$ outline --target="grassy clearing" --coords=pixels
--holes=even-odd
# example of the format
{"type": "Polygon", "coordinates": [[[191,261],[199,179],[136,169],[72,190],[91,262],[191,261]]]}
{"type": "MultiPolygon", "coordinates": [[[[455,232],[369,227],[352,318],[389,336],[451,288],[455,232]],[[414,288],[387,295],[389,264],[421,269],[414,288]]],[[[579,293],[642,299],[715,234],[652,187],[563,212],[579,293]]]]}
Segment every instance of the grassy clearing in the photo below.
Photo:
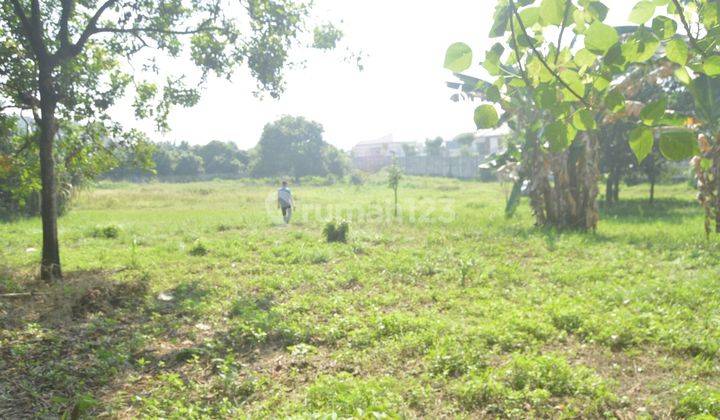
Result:
{"type": "Polygon", "coordinates": [[[34,282],[41,233],[38,219],[0,224],[0,293],[33,289],[50,293],[30,299],[0,302],[0,417],[11,418],[29,414],[54,416],[73,411],[112,417],[159,416],[164,417],[367,416],[377,413],[409,417],[537,417],[720,416],[720,240],[704,238],[701,213],[686,185],[662,187],[655,207],[646,205],[644,188],[626,189],[619,206],[603,210],[604,219],[595,235],[535,230],[526,205],[515,219],[504,220],[501,190],[497,185],[410,177],[400,185],[401,220],[392,219],[392,191],[383,185],[315,187],[295,186],[297,206],[292,226],[284,228],[272,202],[273,187],[224,182],[137,185],[105,184],[85,193],[60,225],[67,282],[50,290],[34,282]],[[348,243],[327,243],[322,231],[328,219],[350,220],[348,243]]]}

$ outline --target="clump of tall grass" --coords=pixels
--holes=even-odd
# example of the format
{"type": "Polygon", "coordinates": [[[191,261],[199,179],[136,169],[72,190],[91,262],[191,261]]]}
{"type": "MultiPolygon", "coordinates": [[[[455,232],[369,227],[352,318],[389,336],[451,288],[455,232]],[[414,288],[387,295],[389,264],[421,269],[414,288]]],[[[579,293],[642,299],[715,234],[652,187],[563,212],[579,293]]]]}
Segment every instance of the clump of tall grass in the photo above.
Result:
{"type": "Polygon", "coordinates": [[[349,223],[346,221],[330,221],[324,226],[323,233],[328,243],[337,242],[346,243],[349,230],[349,223]]]}
{"type": "Polygon", "coordinates": [[[96,226],[92,232],[92,236],[98,238],[114,239],[120,236],[120,228],[116,225],[107,225],[105,226],[96,226]]]}
{"type": "Polygon", "coordinates": [[[209,253],[209,249],[201,242],[200,241],[196,241],[192,248],[188,251],[191,256],[204,256],[208,254],[209,253]]]}

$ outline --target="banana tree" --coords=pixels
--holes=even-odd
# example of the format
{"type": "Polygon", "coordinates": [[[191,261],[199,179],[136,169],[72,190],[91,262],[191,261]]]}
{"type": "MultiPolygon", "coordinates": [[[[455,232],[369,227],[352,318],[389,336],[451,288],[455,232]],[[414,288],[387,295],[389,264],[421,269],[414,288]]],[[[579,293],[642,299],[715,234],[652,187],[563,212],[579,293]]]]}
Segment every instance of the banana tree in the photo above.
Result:
{"type": "MultiPolygon", "coordinates": [[[[615,28],[605,23],[609,10],[602,2],[590,0],[498,0],[490,36],[502,39],[485,53],[481,65],[493,80],[481,81],[462,74],[473,65],[472,51],[465,43],[456,43],[450,46],[446,54],[445,66],[461,78],[457,97],[478,98],[486,102],[475,110],[475,122],[480,129],[506,122],[524,142],[520,161],[537,225],[586,230],[595,229],[599,218],[597,209],[599,148],[598,126],[612,115],[625,113],[643,124],[630,137],[630,144],[640,160],[649,135],[651,146],[656,136],[665,155],[672,159],[689,158],[695,150],[694,132],[677,118],[669,118],[663,103],[646,105],[627,102],[626,95],[632,92],[635,74],[648,74],[647,66],[658,64],[655,60],[663,40],[676,39],[677,25],[672,17],[658,16],[649,28],[644,25],[663,6],[677,13],[677,8],[667,0],[640,1],[629,18],[639,26],[615,28]]],[[[664,58],[660,67],[649,71],[651,82],[672,75],[673,69],[664,58]]]]}
{"type": "MultiPolygon", "coordinates": [[[[475,121],[479,129],[506,122],[523,141],[521,158],[523,178],[526,182],[537,225],[586,230],[595,229],[599,218],[597,209],[599,148],[597,126],[610,102],[613,110],[624,103],[610,87],[614,74],[620,72],[601,59],[614,48],[619,48],[619,35],[615,29],[603,23],[608,11],[600,2],[551,0],[535,1],[500,0],[497,4],[490,36],[501,38],[485,55],[481,65],[493,79],[485,83],[477,83],[471,88],[465,83],[465,90],[472,90],[474,96],[488,102],[475,110],[475,121]],[[558,35],[551,41],[547,40],[551,32],[558,35]],[[503,112],[497,116],[497,109],[503,112]]],[[[466,44],[456,43],[447,50],[445,66],[457,74],[466,71],[472,63],[472,52],[466,44]]]]}

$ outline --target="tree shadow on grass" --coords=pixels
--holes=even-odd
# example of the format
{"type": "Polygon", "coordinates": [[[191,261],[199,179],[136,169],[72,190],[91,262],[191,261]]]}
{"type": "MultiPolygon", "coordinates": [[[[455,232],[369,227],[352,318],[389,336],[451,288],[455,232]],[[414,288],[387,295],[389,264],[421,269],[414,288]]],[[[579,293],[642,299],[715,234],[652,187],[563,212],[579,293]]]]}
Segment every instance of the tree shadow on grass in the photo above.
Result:
{"type": "Polygon", "coordinates": [[[558,243],[563,237],[568,237],[575,236],[581,238],[583,242],[590,244],[599,244],[609,242],[614,239],[610,236],[597,232],[586,232],[575,230],[561,230],[551,227],[540,227],[529,225],[514,224],[516,225],[504,225],[501,229],[505,234],[513,238],[526,240],[534,238],[542,238],[546,244],[548,251],[556,251],[558,243]]]}
{"type": "Polygon", "coordinates": [[[655,200],[652,204],[646,199],[626,199],[610,205],[604,202],[600,202],[601,219],[614,219],[626,223],[644,224],[647,223],[655,223],[659,221],[666,223],[679,224],[683,223],[689,218],[695,218],[701,211],[697,203],[693,201],[675,198],[660,198],[655,200]]]}
{"type": "MultiPolygon", "coordinates": [[[[604,201],[600,203],[600,228],[602,232],[602,224],[610,221],[634,224],[654,224],[659,222],[673,224],[679,224],[686,223],[688,219],[697,218],[701,211],[698,205],[693,201],[674,198],[658,198],[652,205],[645,199],[627,199],[608,206],[604,201]]],[[[524,239],[543,238],[549,251],[557,250],[558,241],[562,238],[577,235],[581,237],[584,242],[591,244],[595,243],[600,244],[618,240],[617,235],[610,235],[600,232],[585,232],[573,230],[560,230],[550,227],[541,227],[519,224],[505,224],[500,228],[504,233],[512,237],[524,239]]],[[[635,242],[642,239],[634,238],[635,242]]]]}
{"type": "Polygon", "coordinates": [[[147,295],[147,281],[117,281],[109,279],[107,273],[97,271],[67,272],[64,282],[50,285],[34,280],[24,282],[25,287],[38,293],[33,296],[0,301],[0,366],[6,379],[0,380],[0,418],[55,417],[65,414],[71,415],[78,401],[91,406],[90,390],[108,382],[116,372],[121,371],[140,344],[136,334],[144,321],[143,314],[135,310],[147,295]]]}
{"type": "MultiPolygon", "coordinates": [[[[277,327],[280,317],[273,309],[272,297],[248,298],[237,301],[228,315],[229,322],[214,329],[204,324],[202,304],[212,296],[209,289],[198,281],[184,282],[158,296],[149,295],[148,278],[126,281],[114,280],[111,274],[99,271],[68,272],[62,285],[31,284],[40,294],[29,298],[8,302],[0,301],[0,369],[0,418],[53,417],[103,413],[107,403],[128,392],[135,392],[132,378],[155,378],[167,374],[179,374],[190,361],[205,364],[203,371],[212,371],[214,361],[230,357],[246,363],[268,351],[294,343],[299,337],[277,327]]],[[[248,392],[237,393],[237,388],[227,388],[234,400],[248,392]]]]}

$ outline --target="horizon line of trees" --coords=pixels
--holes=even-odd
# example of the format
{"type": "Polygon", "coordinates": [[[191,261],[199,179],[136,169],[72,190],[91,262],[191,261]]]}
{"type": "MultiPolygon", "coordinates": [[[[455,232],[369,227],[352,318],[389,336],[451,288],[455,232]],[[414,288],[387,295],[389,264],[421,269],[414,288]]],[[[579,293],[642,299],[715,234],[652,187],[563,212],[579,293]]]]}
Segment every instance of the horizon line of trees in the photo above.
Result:
{"type": "Polygon", "coordinates": [[[204,145],[191,145],[186,141],[153,143],[154,149],[151,156],[152,165],[143,167],[136,164],[137,160],[130,150],[122,154],[119,165],[102,176],[114,180],[140,180],[163,177],[175,180],[193,180],[205,175],[214,175],[232,178],[241,177],[273,177],[280,176],[298,178],[309,176],[333,176],[341,178],[349,171],[349,158],[345,153],[326,142],[322,138],[323,128],[321,124],[308,120],[303,117],[284,116],[276,121],[266,124],[258,144],[253,149],[241,150],[234,142],[214,140],[204,145]]]}

